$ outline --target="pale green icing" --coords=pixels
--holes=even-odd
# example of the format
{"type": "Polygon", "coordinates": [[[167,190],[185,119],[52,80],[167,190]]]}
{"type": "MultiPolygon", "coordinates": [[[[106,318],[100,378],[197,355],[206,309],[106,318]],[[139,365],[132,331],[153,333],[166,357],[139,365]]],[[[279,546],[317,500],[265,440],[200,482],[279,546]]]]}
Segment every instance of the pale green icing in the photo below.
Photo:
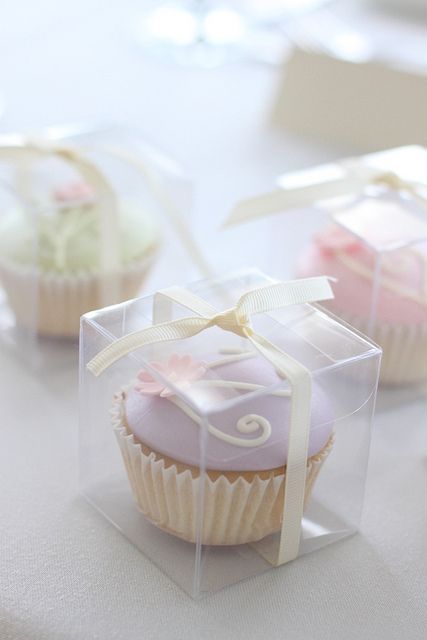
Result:
{"type": "MultiPolygon", "coordinates": [[[[98,210],[96,204],[69,207],[65,209],[38,215],[32,223],[27,214],[22,211],[9,212],[0,226],[0,257],[25,266],[35,265],[44,272],[63,273],[67,274],[97,271],[100,267],[100,247],[99,216],[103,214],[98,210]]],[[[122,265],[129,265],[142,259],[158,242],[158,232],[152,216],[142,211],[133,203],[121,203],[118,222],[119,230],[119,248],[122,265]]]]}

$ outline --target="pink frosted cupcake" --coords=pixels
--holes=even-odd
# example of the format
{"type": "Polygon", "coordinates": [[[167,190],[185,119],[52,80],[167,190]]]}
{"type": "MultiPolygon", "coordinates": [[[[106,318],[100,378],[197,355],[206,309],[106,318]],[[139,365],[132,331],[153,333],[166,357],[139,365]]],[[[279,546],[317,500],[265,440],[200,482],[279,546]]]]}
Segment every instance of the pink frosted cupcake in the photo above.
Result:
{"type": "MultiPolygon", "coordinates": [[[[189,542],[195,542],[199,491],[203,490],[204,512],[202,544],[227,545],[240,544],[259,540],[281,528],[287,454],[287,435],[290,419],[290,391],[281,389],[262,396],[250,394],[240,403],[210,416],[206,446],[206,474],[200,470],[200,418],[181,400],[168,389],[154,380],[148,372],[141,370],[137,379],[115,397],[112,414],[114,427],[136,503],[149,520],[158,527],[189,542]]],[[[231,392],[253,391],[279,384],[281,379],[272,366],[253,351],[220,357],[211,355],[205,362],[196,362],[189,356],[174,355],[165,363],[153,364],[178,386],[185,387],[191,384],[192,392],[212,398],[220,388],[222,397],[228,386],[231,392]]],[[[309,499],[314,483],[322,465],[331,450],[333,440],[331,407],[321,388],[314,383],[312,403],[312,419],[308,454],[305,505],[309,499]]]]}
{"type": "Polygon", "coordinates": [[[339,317],[369,336],[383,348],[381,373],[381,382],[390,384],[411,383],[427,379],[427,248],[425,244],[383,253],[379,270],[375,254],[353,235],[340,226],[332,224],[316,236],[300,257],[296,271],[299,278],[323,274],[337,278],[337,282],[334,286],[335,298],[324,305],[339,317]],[[378,269],[378,287],[375,291],[374,276],[378,269]]]}

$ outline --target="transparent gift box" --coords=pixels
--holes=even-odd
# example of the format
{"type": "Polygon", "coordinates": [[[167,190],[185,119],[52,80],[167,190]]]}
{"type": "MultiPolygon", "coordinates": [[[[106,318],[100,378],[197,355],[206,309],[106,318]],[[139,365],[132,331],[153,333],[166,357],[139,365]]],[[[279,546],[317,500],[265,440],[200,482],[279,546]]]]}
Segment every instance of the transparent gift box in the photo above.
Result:
{"type": "Polygon", "coordinates": [[[0,318],[3,342],[13,346],[30,361],[38,363],[46,353],[62,362],[71,341],[78,339],[80,316],[87,311],[135,297],[145,288],[169,284],[175,277],[188,278],[207,273],[208,268],[189,229],[192,194],[191,183],[176,163],[147,141],[139,131],[121,125],[110,125],[94,129],[76,125],[49,128],[34,134],[5,135],[0,137],[0,275],[1,297],[0,318]]]}
{"type": "Polygon", "coordinates": [[[169,288],[145,297],[86,314],[81,321],[80,366],[80,480],[83,493],[94,506],[164,572],[194,598],[288,562],[305,553],[312,552],[356,532],[361,514],[381,350],[319,307],[317,302],[333,295],[327,277],[280,283],[252,269],[214,280],[205,280],[184,288],[169,288]]]}
{"type": "Polygon", "coordinates": [[[337,279],[334,300],[324,302],[326,306],[341,318],[371,338],[383,348],[381,382],[390,385],[423,386],[427,380],[427,150],[421,147],[409,146],[349,159],[281,176],[274,191],[238,202],[228,219],[220,240],[231,259],[228,268],[251,262],[281,278],[327,275],[337,279]],[[227,246],[239,248],[232,255],[227,246]]]}

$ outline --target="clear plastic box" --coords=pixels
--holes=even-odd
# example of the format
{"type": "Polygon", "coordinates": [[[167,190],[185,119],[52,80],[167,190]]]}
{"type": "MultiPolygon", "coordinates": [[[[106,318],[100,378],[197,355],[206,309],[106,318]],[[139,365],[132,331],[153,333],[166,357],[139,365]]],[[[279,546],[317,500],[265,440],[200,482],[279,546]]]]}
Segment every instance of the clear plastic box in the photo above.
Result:
{"type": "Polygon", "coordinates": [[[194,598],[262,572],[348,536],[357,530],[362,508],[381,350],[311,302],[323,296],[306,296],[306,289],[320,284],[323,291],[330,288],[325,277],[283,284],[252,270],[142,298],[86,314],[81,321],[80,366],[80,479],[82,492],[96,508],[163,571],[194,598]],[[244,318],[250,339],[232,321],[236,317],[244,318]],[[176,326],[187,328],[178,339],[172,339],[176,326]],[[236,316],[231,310],[242,299],[236,316]],[[256,313],[242,314],[242,306],[256,313]],[[188,337],[189,326],[198,328],[188,337]]]}
{"type": "Polygon", "coordinates": [[[209,270],[190,231],[192,185],[177,164],[148,142],[139,131],[123,126],[110,125],[94,130],[81,125],[48,128],[35,135],[7,135],[0,137],[0,287],[0,318],[2,339],[34,363],[45,360],[69,363],[69,357],[75,358],[80,316],[87,311],[138,296],[145,287],[166,286],[176,277],[185,279],[207,274],[209,270]]]}
{"type": "Polygon", "coordinates": [[[427,149],[411,146],[368,155],[281,176],[276,189],[270,193],[239,202],[229,220],[230,228],[222,233],[221,244],[240,247],[233,254],[228,268],[240,266],[254,260],[261,269],[269,268],[274,275],[281,278],[326,275],[337,278],[334,300],[324,304],[341,318],[372,338],[383,350],[381,381],[388,385],[413,385],[427,381],[427,149]]]}

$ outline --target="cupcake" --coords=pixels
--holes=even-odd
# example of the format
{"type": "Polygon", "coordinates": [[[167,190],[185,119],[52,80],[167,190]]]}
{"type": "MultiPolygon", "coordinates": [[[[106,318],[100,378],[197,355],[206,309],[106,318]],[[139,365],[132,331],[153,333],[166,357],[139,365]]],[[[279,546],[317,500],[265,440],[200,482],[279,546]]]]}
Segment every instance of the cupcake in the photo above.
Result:
{"type": "MultiPolygon", "coordinates": [[[[399,250],[382,252],[379,263],[377,254],[349,231],[335,224],[332,224],[316,235],[299,258],[296,271],[298,278],[324,274],[338,278],[334,288],[335,298],[322,304],[338,316],[363,333],[369,335],[383,350],[380,380],[386,384],[398,384],[413,383],[427,379],[427,244],[413,245],[399,250]]],[[[367,233],[379,231],[367,226],[367,233]]]]}
{"type": "Polygon", "coordinates": [[[18,325],[25,328],[35,328],[40,335],[74,338],[78,336],[80,316],[84,313],[113,302],[122,301],[136,296],[152,263],[158,241],[158,235],[153,219],[133,202],[120,201],[117,213],[119,270],[111,273],[104,273],[102,266],[100,221],[103,215],[102,204],[88,183],[71,181],[52,191],[49,204],[36,211],[14,210],[5,215],[0,227],[0,278],[18,325]]]}
{"type": "MultiPolygon", "coordinates": [[[[157,527],[189,542],[195,542],[197,537],[197,515],[201,489],[203,493],[203,515],[201,543],[215,545],[234,545],[257,541],[280,530],[283,510],[287,453],[287,436],[290,423],[291,392],[280,387],[281,377],[269,362],[253,351],[231,353],[229,349],[226,355],[211,354],[203,362],[194,360],[190,355],[173,355],[165,362],[151,363],[154,367],[181,389],[189,388],[196,398],[222,399],[228,388],[231,399],[238,392],[261,390],[276,385],[276,390],[264,395],[249,394],[227,408],[211,414],[205,444],[206,455],[201,469],[201,420],[188,404],[144,370],[115,396],[112,409],[113,425],[135,501],[140,511],[157,527]]],[[[331,406],[321,386],[313,380],[311,428],[309,442],[305,494],[305,507],[308,502],[317,476],[333,445],[333,423],[331,406]]]]}

